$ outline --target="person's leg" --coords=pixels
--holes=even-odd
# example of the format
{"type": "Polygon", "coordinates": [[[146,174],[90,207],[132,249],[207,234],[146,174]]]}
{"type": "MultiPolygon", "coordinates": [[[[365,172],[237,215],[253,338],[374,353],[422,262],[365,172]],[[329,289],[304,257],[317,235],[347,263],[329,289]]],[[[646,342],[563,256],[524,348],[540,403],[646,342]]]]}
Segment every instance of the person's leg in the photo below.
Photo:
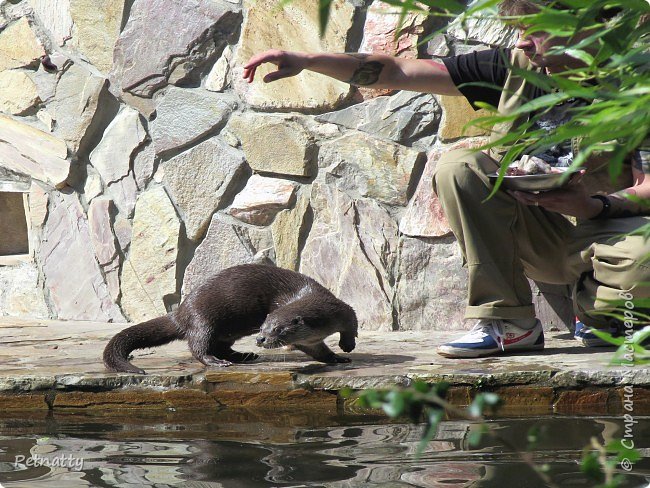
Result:
{"type": "MultiPolygon", "coordinates": [[[[622,324],[601,313],[617,308],[621,311],[627,310],[627,317],[633,316],[638,321],[636,312],[647,313],[647,308],[642,309],[637,300],[650,298],[650,240],[646,240],[642,235],[628,235],[650,222],[650,217],[633,217],[582,222],[574,229],[569,249],[570,253],[569,268],[577,279],[573,295],[576,314],[582,325],[614,332],[622,324]]],[[[587,345],[592,345],[588,330],[576,335],[587,345]]],[[[598,338],[593,338],[593,345],[599,345],[598,338]]]]}
{"type": "Polygon", "coordinates": [[[505,191],[499,191],[487,201],[493,187],[486,175],[498,170],[498,163],[483,153],[457,149],[443,155],[437,163],[434,174],[434,188],[452,230],[460,246],[463,257],[469,272],[467,318],[527,319],[535,316],[530,287],[526,276],[548,283],[567,283],[563,269],[565,263],[561,251],[565,245],[565,236],[571,226],[570,222],[560,215],[547,212],[540,208],[521,205],[505,191]]]}
{"type": "MultiPolygon", "coordinates": [[[[511,348],[532,346],[531,340],[543,343],[543,335],[540,342],[541,324],[536,321],[531,292],[526,273],[541,281],[552,283],[565,283],[564,259],[558,259],[558,254],[564,255],[565,237],[571,224],[563,217],[537,208],[522,205],[502,190],[486,201],[493,188],[487,176],[498,169],[498,163],[480,151],[456,150],[443,155],[437,163],[434,175],[434,187],[453,232],[457,239],[468,268],[468,305],[465,318],[481,319],[475,338],[464,337],[440,348],[439,353],[455,357],[456,351],[469,357],[474,346],[462,347],[460,345],[486,341],[498,344],[500,351],[504,350],[504,342],[513,332],[508,324],[525,329],[537,328],[536,334],[528,334],[529,341],[515,339],[511,348]],[[493,341],[483,335],[483,322],[492,324],[490,330],[494,329],[493,341]]],[[[494,347],[487,343],[480,355],[492,354],[494,347]]]]}

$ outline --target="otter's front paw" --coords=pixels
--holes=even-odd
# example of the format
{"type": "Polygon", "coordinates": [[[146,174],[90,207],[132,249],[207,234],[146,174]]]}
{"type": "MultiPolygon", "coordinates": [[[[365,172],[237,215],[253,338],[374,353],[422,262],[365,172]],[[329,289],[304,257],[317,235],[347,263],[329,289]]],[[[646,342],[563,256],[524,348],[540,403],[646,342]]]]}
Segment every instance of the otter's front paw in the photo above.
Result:
{"type": "Polygon", "coordinates": [[[348,340],[341,339],[339,342],[339,346],[344,352],[348,352],[348,353],[355,349],[356,345],[355,341],[354,339],[348,340]]]}
{"type": "Polygon", "coordinates": [[[201,358],[202,363],[207,366],[226,367],[231,366],[233,363],[227,360],[221,359],[211,355],[206,355],[201,358]]]}

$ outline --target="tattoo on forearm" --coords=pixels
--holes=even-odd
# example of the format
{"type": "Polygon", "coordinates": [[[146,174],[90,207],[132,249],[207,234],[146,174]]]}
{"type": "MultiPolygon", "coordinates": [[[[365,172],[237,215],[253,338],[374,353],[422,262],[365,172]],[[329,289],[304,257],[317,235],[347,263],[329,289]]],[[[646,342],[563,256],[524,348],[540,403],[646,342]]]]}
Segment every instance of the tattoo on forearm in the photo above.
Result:
{"type": "Polygon", "coordinates": [[[348,82],[349,83],[356,86],[366,86],[371,85],[377,82],[385,64],[377,61],[366,61],[369,55],[361,53],[345,53],[362,61],[359,65],[348,82]]]}
{"type": "Polygon", "coordinates": [[[608,218],[618,218],[631,217],[641,215],[646,215],[650,214],[650,207],[644,202],[635,201],[628,198],[624,195],[629,194],[635,195],[633,191],[628,190],[626,191],[620,191],[609,196],[609,198],[611,205],[610,209],[607,215],[608,218]]]}

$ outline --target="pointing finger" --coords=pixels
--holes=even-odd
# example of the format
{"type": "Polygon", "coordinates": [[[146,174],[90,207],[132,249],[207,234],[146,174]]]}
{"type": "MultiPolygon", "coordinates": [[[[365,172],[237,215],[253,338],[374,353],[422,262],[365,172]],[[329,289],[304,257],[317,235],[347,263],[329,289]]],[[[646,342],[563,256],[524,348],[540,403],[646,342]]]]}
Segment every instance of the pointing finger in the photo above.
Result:
{"type": "Polygon", "coordinates": [[[279,59],[280,51],[271,50],[255,55],[249,59],[248,63],[244,65],[244,68],[255,68],[260,65],[267,62],[275,62],[279,59]]]}
{"type": "Polygon", "coordinates": [[[248,84],[253,82],[256,71],[256,67],[251,67],[253,68],[245,68],[243,74],[243,78],[247,80],[248,84]]]}

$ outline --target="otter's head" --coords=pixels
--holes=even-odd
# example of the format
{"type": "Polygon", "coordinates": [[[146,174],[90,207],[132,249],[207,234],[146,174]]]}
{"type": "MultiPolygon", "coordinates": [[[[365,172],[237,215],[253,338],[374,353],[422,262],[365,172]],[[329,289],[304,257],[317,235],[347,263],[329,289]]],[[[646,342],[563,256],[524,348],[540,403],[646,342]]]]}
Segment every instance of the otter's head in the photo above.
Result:
{"type": "Polygon", "coordinates": [[[260,333],[256,339],[257,345],[268,349],[303,343],[303,342],[313,340],[314,336],[312,329],[307,322],[302,316],[288,313],[286,311],[277,311],[269,314],[261,327],[260,333]]]}

